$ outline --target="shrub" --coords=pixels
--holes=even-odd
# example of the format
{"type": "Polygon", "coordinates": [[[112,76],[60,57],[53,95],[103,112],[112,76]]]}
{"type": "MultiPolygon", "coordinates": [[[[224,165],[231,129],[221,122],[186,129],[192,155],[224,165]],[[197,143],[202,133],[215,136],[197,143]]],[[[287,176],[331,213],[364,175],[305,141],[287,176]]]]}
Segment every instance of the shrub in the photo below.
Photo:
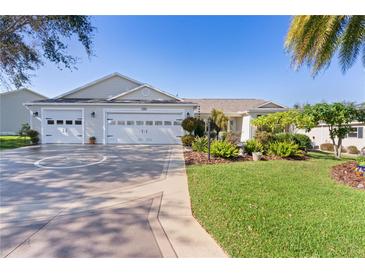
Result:
{"type": "Polygon", "coordinates": [[[236,145],[230,143],[226,141],[220,141],[216,140],[212,142],[211,147],[211,154],[218,157],[227,158],[234,158],[238,157],[239,151],[239,150],[236,145]]]}
{"type": "Polygon", "coordinates": [[[357,158],[356,161],[358,165],[365,166],[365,156],[361,156],[357,158]]]}
{"type": "Polygon", "coordinates": [[[205,133],[205,123],[204,121],[200,119],[196,119],[196,128],[194,130],[194,135],[196,136],[203,137],[205,133]]]}
{"type": "Polygon", "coordinates": [[[320,150],[327,151],[334,151],[334,147],[333,144],[329,143],[324,143],[320,145],[320,150]]]}
{"type": "Polygon", "coordinates": [[[197,127],[197,119],[193,117],[188,117],[183,120],[181,125],[184,130],[188,132],[191,136],[193,132],[197,127]]]}
{"type": "Polygon", "coordinates": [[[35,130],[29,129],[27,133],[28,137],[29,136],[32,143],[33,144],[38,144],[39,142],[39,133],[35,130]]]}
{"type": "Polygon", "coordinates": [[[224,140],[225,140],[230,143],[236,145],[238,145],[240,142],[240,135],[239,133],[229,132],[226,135],[224,140]]]}
{"type": "Polygon", "coordinates": [[[22,124],[21,128],[18,132],[19,135],[22,136],[28,136],[28,133],[30,129],[31,129],[29,124],[27,123],[23,123],[25,124],[22,124]]]}
{"type": "Polygon", "coordinates": [[[348,146],[347,149],[347,153],[354,154],[359,154],[360,151],[358,150],[356,146],[348,146]]]}
{"type": "Polygon", "coordinates": [[[197,137],[192,143],[192,148],[194,151],[203,152],[207,152],[208,150],[208,138],[206,137],[197,137]]]}
{"type": "Polygon", "coordinates": [[[299,145],[299,149],[305,150],[313,148],[312,147],[312,143],[310,137],[304,134],[301,134],[297,133],[293,135],[294,137],[294,142],[299,145]]]}
{"type": "Polygon", "coordinates": [[[304,134],[300,134],[296,133],[297,134],[289,133],[279,133],[275,135],[275,141],[280,142],[292,142],[298,145],[300,150],[306,150],[312,148],[311,141],[311,140],[308,136],[304,134]]]}
{"type": "Polygon", "coordinates": [[[182,142],[184,146],[191,146],[193,141],[194,141],[195,137],[191,135],[185,135],[181,137],[182,142]]]}
{"type": "MultiPolygon", "coordinates": [[[[324,143],[320,145],[320,150],[333,152],[334,151],[334,147],[333,144],[329,143],[324,143]]],[[[341,152],[347,152],[347,151],[343,146],[341,149],[341,152]]]]}
{"type": "Polygon", "coordinates": [[[255,140],[256,140],[265,146],[266,145],[267,145],[274,140],[274,134],[270,132],[267,131],[257,130],[255,134],[255,140]]]}
{"type": "Polygon", "coordinates": [[[269,144],[269,154],[281,157],[291,157],[298,156],[300,155],[299,146],[293,142],[283,141],[281,142],[277,141],[269,144]]]}
{"type": "Polygon", "coordinates": [[[258,141],[254,139],[253,139],[246,141],[244,148],[245,152],[252,154],[252,152],[264,152],[264,146],[258,141]]]}

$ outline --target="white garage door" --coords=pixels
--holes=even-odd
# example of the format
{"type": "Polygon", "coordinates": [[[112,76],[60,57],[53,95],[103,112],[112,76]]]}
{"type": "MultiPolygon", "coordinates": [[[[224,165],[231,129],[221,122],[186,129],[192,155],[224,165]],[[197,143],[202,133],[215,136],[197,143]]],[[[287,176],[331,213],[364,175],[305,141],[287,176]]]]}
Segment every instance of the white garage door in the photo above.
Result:
{"type": "Polygon", "coordinates": [[[83,143],[83,127],[82,110],[43,110],[43,118],[42,122],[43,126],[43,143],[83,143]]]}
{"type": "Polygon", "coordinates": [[[106,138],[106,142],[111,144],[115,143],[128,144],[178,144],[183,133],[181,126],[182,117],[182,113],[111,113],[107,113],[106,117],[107,121],[106,138]]]}

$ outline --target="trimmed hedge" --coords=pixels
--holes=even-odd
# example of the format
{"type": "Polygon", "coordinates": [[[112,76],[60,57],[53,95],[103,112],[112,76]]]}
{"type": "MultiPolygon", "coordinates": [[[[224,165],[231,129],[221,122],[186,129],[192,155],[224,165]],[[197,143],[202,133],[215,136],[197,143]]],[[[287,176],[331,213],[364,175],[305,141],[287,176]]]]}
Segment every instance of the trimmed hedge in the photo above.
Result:
{"type": "Polygon", "coordinates": [[[195,137],[191,135],[185,135],[181,137],[182,143],[184,146],[188,146],[191,147],[193,142],[195,139],[195,137]]]}

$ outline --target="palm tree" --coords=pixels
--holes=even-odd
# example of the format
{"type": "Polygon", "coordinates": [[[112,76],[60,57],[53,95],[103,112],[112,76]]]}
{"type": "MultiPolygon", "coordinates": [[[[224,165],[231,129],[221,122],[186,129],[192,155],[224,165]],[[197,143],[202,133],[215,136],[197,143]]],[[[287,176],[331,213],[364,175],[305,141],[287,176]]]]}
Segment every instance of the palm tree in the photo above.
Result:
{"type": "Polygon", "coordinates": [[[333,56],[338,52],[338,56],[341,66],[343,72],[346,72],[355,62],[357,57],[362,53],[362,62],[365,67],[365,16],[294,16],[291,23],[285,42],[285,47],[292,56],[292,63],[297,70],[302,64],[307,63],[312,69],[312,75],[316,76],[319,71],[328,67],[333,56]]]}
{"type": "Polygon", "coordinates": [[[211,113],[211,117],[212,125],[211,123],[212,128],[216,131],[217,135],[217,140],[218,138],[219,132],[223,130],[226,130],[227,128],[228,117],[225,116],[222,110],[212,109],[211,113]]]}

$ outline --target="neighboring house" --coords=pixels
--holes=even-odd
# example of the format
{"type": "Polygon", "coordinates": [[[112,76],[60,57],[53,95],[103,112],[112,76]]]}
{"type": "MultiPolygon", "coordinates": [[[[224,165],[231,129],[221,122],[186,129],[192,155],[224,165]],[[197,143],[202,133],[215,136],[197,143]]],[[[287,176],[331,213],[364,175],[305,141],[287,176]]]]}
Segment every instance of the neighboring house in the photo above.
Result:
{"type": "Polygon", "coordinates": [[[30,113],[23,104],[28,102],[45,99],[48,98],[38,93],[26,88],[22,88],[22,89],[0,93],[0,135],[15,135],[20,129],[23,123],[30,123],[30,113]]]}
{"type": "Polygon", "coordinates": [[[37,101],[24,104],[31,110],[31,127],[40,132],[41,143],[88,143],[89,138],[95,136],[97,143],[110,144],[175,144],[180,143],[180,138],[184,133],[181,127],[181,121],[190,116],[199,116],[203,119],[207,118],[213,108],[222,109],[229,118],[228,129],[242,135],[242,141],[252,138],[254,134],[254,129],[250,124],[251,119],[267,113],[287,110],[282,106],[269,101],[252,99],[183,99],[117,73],[115,73],[51,99],[37,101]]]}
{"type": "MultiPolygon", "coordinates": [[[[365,123],[351,122],[352,132],[348,134],[346,138],[343,139],[342,144],[345,148],[349,146],[356,146],[360,150],[365,147],[365,123]]],[[[307,132],[305,130],[297,129],[296,132],[305,134],[311,138],[312,144],[315,148],[319,148],[321,144],[326,143],[332,143],[329,134],[329,127],[323,123],[307,132]]],[[[361,103],[355,106],[360,109],[365,108],[365,103],[361,103]]]]}
{"type": "MultiPolygon", "coordinates": [[[[343,139],[342,144],[345,148],[349,146],[356,146],[360,150],[365,147],[365,123],[351,122],[352,132],[348,134],[346,138],[343,139]]],[[[323,123],[307,132],[301,129],[297,129],[295,132],[305,134],[311,138],[313,147],[315,148],[319,148],[321,144],[326,143],[332,143],[329,134],[329,130],[328,125],[323,123]]]]}
{"type": "Polygon", "coordinates": [[[210,115],[212,109],[217,109],[223,111],[228,118],[227,131],[232,132],[240,136],[241,141],[243,142],[254,137],[255,133],[255,127],[251,125],[251,120],[265,114],[289,110],[284,106],[270,101],[258,99],[185,99],[198,105],[195,115],[206,121],[210,115]]]}
{"type": "Polygon", "coordinates": [[[184,135],[180,122],[187,117],[194,115],[195,104],[187,101],[138,81],[129,78],[118,73],[114,73],[52,99],[42,100],[25,104],[31,111],[31,127],[40,132],[41,143],[88,143],[89,137],[96,137],[96,142],[106,144],[173,144],[180,143],[180,136],[184,135]]]}

